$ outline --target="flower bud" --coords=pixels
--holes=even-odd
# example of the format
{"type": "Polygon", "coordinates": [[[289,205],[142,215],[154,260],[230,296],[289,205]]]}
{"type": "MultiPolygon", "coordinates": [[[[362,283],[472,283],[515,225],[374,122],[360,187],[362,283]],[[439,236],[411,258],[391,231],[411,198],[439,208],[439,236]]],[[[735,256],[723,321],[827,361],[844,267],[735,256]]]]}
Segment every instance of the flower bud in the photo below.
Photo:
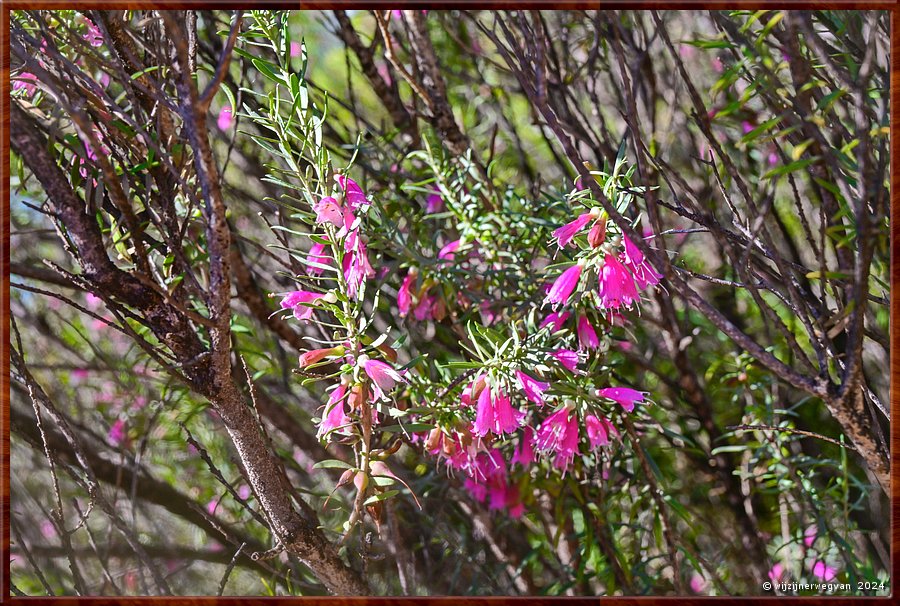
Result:
{"type": "Polygon", "coordinates": [[[602,219],[595,222],[588,234],[588,242],[592,248],[597,248],[605,241],[606,233],[606,221],[602,219]]]}

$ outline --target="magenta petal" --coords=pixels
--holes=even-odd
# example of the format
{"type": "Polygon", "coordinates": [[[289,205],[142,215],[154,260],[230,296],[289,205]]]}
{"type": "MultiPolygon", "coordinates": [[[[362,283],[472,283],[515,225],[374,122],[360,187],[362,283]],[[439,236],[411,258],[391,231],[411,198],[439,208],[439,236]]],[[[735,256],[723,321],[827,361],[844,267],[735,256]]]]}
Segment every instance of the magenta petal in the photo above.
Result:
{"type": "Polygon", "coordinates": [[[553,284],[545,299],[545,303],[555,304],[554,305],[567,303],[572,293],[577,286],[582,272],[582,267],[579,263],[571,267],[561,274],[553,284]]]}

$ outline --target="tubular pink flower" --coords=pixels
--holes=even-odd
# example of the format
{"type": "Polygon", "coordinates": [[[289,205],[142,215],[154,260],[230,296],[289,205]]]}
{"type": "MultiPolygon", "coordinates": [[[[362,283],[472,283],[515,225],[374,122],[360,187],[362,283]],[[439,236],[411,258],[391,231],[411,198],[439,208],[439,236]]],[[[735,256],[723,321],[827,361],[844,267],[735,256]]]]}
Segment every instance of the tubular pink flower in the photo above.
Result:
{"type": "Polygon", "coordinates": [[[407,382],[400,373],[388,364],[377,360],[367,359],[363,359],[362,364],[364,370],[372,381],[374,386],[373,395],[374,399],[387,399],[385,394],[393,389],[397,383],[405,383],[407,382]]]}
{"type": "Polygon", "coordinates": [[[639,288],[644,289],[651,285],[657,285],[663,276],[656,271],[645,258],[643,254],[631,240],[627,236],[623,236],[625,248],[625,261],[626,265],[632,272],[639,288]]]}
{"type": "Polygon", "coordinates": [[[439,188],[435,186],[432,187],[434,193],[429,194],[426,200],[426,213],[431,214],[441,212],[444,208],[444,201],[439,188]]]}
{"type": "Polygon", "coordinates": [[[314,311],[313,307],[307,305],[312,304],[323,298],[323,294],[307,291],[300,290],[291,292],[285,295],[281,302],[282,309],[292,309],[295,317],[299,320],[304,321],[309,320],[312,316],[314,311]]]}
{"type": "Polygon", "coordinates": [[[447,244],[439,251],[438,256],[439,259],[443,259],[451,261],[455,259],[455,253],[461,245],[461,241],[462,240],[458,239],[447,244]]]}
{"type": "Polygon", "coordinates": [[[831,581],[836,578],[838,572],[836,569],[829,566],[824,562],[820,560],[813,565],[812,571],[813,575],[826,581],[826,582],[831,581]]]}
{"type": "MultiPolygon", "coordinates": [[[[307,256],[307,261],[321,265],[330,265],[330,257],[324,254],[326,245],[321,243],[316,242],[312,246],[307,256]]],[[[323,268],[311,265],[307,265],[307,273],[310,275],[320,275],[324,270],[323,268]]]]}
{"type": "Polygon", "coordinates": [[[545,299],[545,303],[556,305],[562,305],[566,304],[577,286],[582,272],[582,265],[578,263],[568,269],[559,276],[553,284],[545,299]]]}
{"type": "Polygon", "coordinates": [[[103,45],[103,37],[101,32],[97,26],[88,18],[83,18],[88,29],[87,33],[82,36],[91,46],[98,47],[103,45]]]}
{"type": "Polygon", "coordinates": [[[576,373],[578,372],[577,366],[580,359],[578,353],[570,350],[560,349],[550,353],[550,355],[554,358],[564,367],[571,372],[576,373]]]}
{"type": "Polygon", "coordinates": [[[571,314],[567,310],[562,312],[553,312],[547,315],[538,328],[543,328],[547,326],[551,326],[551,331],[554,332],[558,331],[571,314]]]}
{"type": "Polygon", "coordinates": [[[564,248],[570,242],[579,231],[581,231],[594,216],[591,212],[580,214],[575,220],[559,228],[552,233],[553,237],[557,240],[558,248],[564,248]]]}
{"type": "Polygon", "coordinates": [[[424,321],[431,315],[433,306],[436,299],[435,294],[422,297],[415,309],[413,314],[416,321],[424,321]]]}
{"type": "Polygon", "coordinates": [[[804,543],[806,547],[811,547],[815,543],[817,536],[817,527],[814,525],[807,528],[804,533],[804,543]]]}
{"type": "Polygon", "coordinates": [[[345,410],[345,397],[347,389],[345,385],[340,384],[331,394],[327,403],[323,411],[323,415],[317,433],[317,438],[321,439],[334,431],[341,433],[345,433],[344,428],[348,427],[352,422],[345,410]]]}
{"type": "Polygon", "coordinates": [[[109,430],[107,437],[112,444],[119,446],[123,444],[127,438],[127,434],[124,421],[118,418],[112,425],[109,430]]]}
{"type": "Polygon", "coordinates": [[[316,214],[316,224],[329,223],[340,229],[345,226],[343,211],[336,199],[330,196],[325,196],[313,206],[313,210],[316,214]]]}
{"type": "Polygon", "coordinates": [[[358,230],[353,230],[348,236],[345,242],[345,248],[348,254],[344,256],[342,268],[347,285],[348,295],[355,298],[359,288],[367,278],[371,278],[375,276],[375,272],[368,261],[367,250],[365,244],[358,234],[358,230]]]}
{"type": "Polygon", "coordinates": [[[303,48],[301,44],[297,42],[290,42],[290,56],[293,58],[301,56],[303,48]]]}
{"type": "Polygon", "coordinates": [[[599,279],[599,288],[598,293],[600,297],[602,306],[607,309],[617,309],[622,306],[629,307],[638,299],[638,294],[634,279],[622,263],[611,254],[607,254],[599,279]]]}
{"type": "Polygon", "coordinates": [[[585,425],[589,441],[592,449],[596,449],[609,443],[609,437],[615,431],[610,422],[606,419],[601,417],[597,417],[593,415],[587,415],[585,418],[585,425]]]}
{"type": "Polygon", "coordinates": [[[345,349],[342,345],[336,347],[310,350],[304,353],[299,356],[299,363],[301,367],[306,367],[316,363],[328,357],[331,357],[343,355],[345,349]]]}
{"type": "Polygon", "coordinates": [[[645,401],[646,392],[643,392],[629,388],[619,387],[609,387],[597,390],[597,396],[604,397],[610,399],[618,403],[628,412],[633,412],[635,404],[645,401]]]}
{"type": "Polygon", "coordinates": [[[525,468],[529,467],[535,460],[533,447],[534,431],[531,426],[526,426],[519,444],[519,448],[515,452],[511,462],[512,465],[518,464],[525,468]]]}
{"type": "Polygon", "coordinates": [[[555,452],[554,466],[563,471],[567,470],[571,464],[578,450],[579,434],[577,415],[567,407],[563,407],[545,419],[535,434],[534,442],[537,449],[545,453],[555,452]]]}
{"type": "Polygon", "coordinates": [[[344,193],[344,198],[348,207],[353,210],[357,210],[362,207],[369,205],[369,201],[360,186],[354,181],[348,177],[339,174],[334,177],[344,193]]]}
{"type": "Polygon", "coordinates": [[[230,129],[234,122],[233,110],[231,106],[225,106],[220,109],[217,119],[217,125],[219,129],[224,131],[230,129]]]}
{"type": "Polygon", "coordinates": [[[35,74],[28,72],[22,72],[12,80],[12,90],[16,91],[21,90],[25,90],[26,95],[30,97],[34,95],[36,91],[36,87],[38,80],[35,74]]]}
{"type": "Polygon", "coordinates": [[[512,433],[517,429],[525,415],[520,411],[513,408],[509,398],[502,392],[498,393],[496,397],[493,396],[490,389],[486,387],[479,396],[474,429],[476,435],[483,437],[492,432],[498,436],[507,433],[512,433]]]}
{"type": "Polygon", "coordinates": [[[580,346],[581,349],[597,349],[599,346],[599,339],[594,328],[591,324],[587,317],[582,315],[577,319],[577,333],[580,346]]]}
{"type": "Polygon", "coordinates": [[[401,317],[405,317],[409,313],[412,302],[412,294],[411,290],[416,281],[416,273],[409,271],[404,279],[398,292],[397,299],[398,308],[401,317]]]}
{"type": "Polygon", "coordinates": [[[543,392],[549,388],[549,383],[545,382],[539,381],[517,369],[516,376],[520,385],[528,400],[539,406],[543,406],[544,402],[543,396],[543,392]]]}
{"type": "Polygon", "coordinates": [[[781,583],[783,580],[786,571],[781,563],[775,563],[768,573],[768,578],[774,583],[781,583]]]}

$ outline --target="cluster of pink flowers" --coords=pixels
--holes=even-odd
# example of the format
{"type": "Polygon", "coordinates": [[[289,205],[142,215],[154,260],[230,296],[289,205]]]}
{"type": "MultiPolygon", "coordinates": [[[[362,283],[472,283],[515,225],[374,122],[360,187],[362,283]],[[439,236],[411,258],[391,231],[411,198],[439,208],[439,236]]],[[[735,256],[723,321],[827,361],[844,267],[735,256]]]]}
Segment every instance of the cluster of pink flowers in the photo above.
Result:
{"type": "Polygon", "coordinates": [[[462,474],[465,478],[463,484],[475,500],[482,502],[487,501],[490,509],[498,510],[506,509],[511,517],[519,517],[525,511],[518,486],[509,480],[509,471],[501,451],[493,447],[474,433],[471,424],[467,424],[449,433],[436,428],[430,432],[425,443],[425,449],[432,455],[443,460],[449,469],[462,474]]]}
{"type": "MultiPolygon", "coordinates": [[[[343,240],[344,250],[342,269],[347,288],[348,297],[356,297],[359,289],[366,280],[375,276],[375,272],[369,262],[365,238],[360,233],[360,223],[355,213],[369,206],[370,202],[361,188],[356,182],[344,175],[337,175],[335,179],[342,191],[339,197],[325,196],[313,206],[317,224],[329,224],[339,231],[334,235],[338,241],[343,240]]],[[[324,247],[311,251],[311,256],[315,263],[324,264],[324,247]]]]}
{"type": "MultiPolygon", "coordinates": [[[[628,237],[623,235],[622,240],[625,249],[617,255],[610,251],[605,253],[602,266],[599,271],[598,293],[601,308],[608,311],[631,307],[639,301],[639,290],[658,284],[662,277],[645,258],[642,252],[628,237]]],[[[591,221],[595,222],[588,232],[588,241],[592,248],[598,248],[606,242],[606,220],[598,209],[593,209],[553,232],[559,248],[565,248],[591,221]]],[[[582,259],[561,274],[550,287],[544,302],[555,307],[567,304],[580,281],[586,260],[582,259]]]]}
{"type": "MultiPolygon", "coordinates": [[[[389,364],[380,360],[372,359],[367,354],[353,355],[347,344],[333,347],[307,351],[300,356],[299,361],[301,367],[306,368],[324,361],[331,363],[344,362],[362,371],[351,374],[347,373],[341,376],[340,383],[333,387],[324,408],[319,424],[317,436],[329,442],[333,434],[344,435],[352,435],[354,431],[354,421],[350,413],[362,414],[368,409],[373,424],[377,424],[379,420],[377,412],[373,406],[380,402],[390,400],[389,395],[399,384],[408,382],[402,373],[389,364]]],[[[394,356],[393,350],[382,345],[379,349],[388,356],[394,356]]]]}
{"type": "MultiPolygon", "coordinates": [[[[447,315],[447,304],[439,287],[435,288],[438,283],[433,279],[424,279],[420,286],[418,282],[419,270],[415,267],[410,267],[398,291],[397,299],[398,309],[401,317],[407,317],[412,310],[412,317],[417,321],[423,321],[430,318],[436,321],[442,321],[447,315]]],[[[469,258],[469,252],[474,253],[473,258],[478,258],[476,242],[467,247],[462,239],[457,239],[444,244],[437,253],[438,263],[448,264],[452,263],[458,266],[469,258]]],[[[457,297],[457,304],[463,308],[468,308],[472,302],[461,293],[457,297]]],[[[485,300],[481,305],[481,312],[491,315],[490,302],[485,300]]]]}
{"type": "Polygon", "coordinates": [[[82,37],[93,47],[99,47],[103,45],[103,37],[99,28],[88,18],[84,17],[84,21],[87,31],[82,37]]]}
{"type": "Polygon", "coordinates": [[[33,97],[37,89],[38,78],[35,74],[28,72],[22,72],[12,80],[12,90],[15,91],[24,90],[27,97],[33,97]]]}

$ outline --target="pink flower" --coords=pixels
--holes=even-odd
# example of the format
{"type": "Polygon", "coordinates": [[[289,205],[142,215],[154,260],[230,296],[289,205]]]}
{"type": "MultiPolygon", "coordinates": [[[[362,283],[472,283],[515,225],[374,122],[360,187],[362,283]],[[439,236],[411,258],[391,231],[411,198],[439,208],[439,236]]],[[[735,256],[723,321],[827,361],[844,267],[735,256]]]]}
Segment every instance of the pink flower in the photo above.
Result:
{"type": "Polygon", "coordinates": [[[280,304],[283,309],[292,309],[294,317],[302,321],[307,321],[312,317],[314,308],[309,305],[316,303],[325,296],[323,294],[307,291],[298,290],[288,293],[283,298],[280,304]]]}
{"type": "Polygon", "coordinates": [[[340,384],[331,394],[323,412],[323,416],[320,422],[316,438],[321,439],[332,432],[337,431],[341,433],[347,433],[343,430],[351,425],[352,421],[345,411],[345,398],[347,390],[345,384],[340,384]]]}
{"type": "Polygon", "coordinates": [[[474,499],[480,502],[488,501],[489,508],[493,510],[507,509],[510,516],[519,517],[525,511],[517,485],[508,483],[508,472],[501,453],[498,449],[493,448],[486,452],[482,452],[471,458],[464,470],[470,476],[465,480],[464,485],[474,499]]]}
{"type": "Polygon", "coordinates": [[[250,488],[247,484],[242,484],[238,489],[238,495],[241,499],[245,501],[249,499],[252,493],[250,488]]]}
{"type": "Polygon", "coordinates": [[[567,407],[563,407],[545,419],[538,429],[535,435],[535,445],[538,450],[546,453],[555,452],[554,466],[564,471],[568,469],[571,464],[578,449],[579,435],[577,415],[567,407]]]}
{"type": "Polygon", "coordinates": [[[805,530],[804,535],[804,543],[806,547],[811,547],[815,543],[817,536],[817,526],[810,526],[805,530]]]}
{"type": "Polygon", "coordinates": [[[519,426],[525,415],[520,411],[513,408],[509,398],[500,391],[495,398],[492,394],[491,389],[486,387],[479,395],[474,429],[476,435],[483,437],[492,432],[497,435],[514,432],[519,426]]]}
{"type": "Polygon", "coordinates": [[[419,302],[414,311],[414,319],[420,322],[426,320],[432,313],[433,306],[436,300],[436,295],[429,295],[422,298],[419,302]]]}
{"type": "Polygon", "coordinates": [[[87,305],[90,309],[97,309],[103,302],[101,298],[92,293],[88,292],[85,296],[85,300],[87,305]]]}
{"type": "Polygon", "coordinates": [[[635,403],[639,403],[644,401],[646,393],[633,389],[621,387],[610,387],[597,390],[597,396],[610,399],[618,403],[628,412],[633,412],[635,403]]]}
{"type": "Polygon", "coordinates": [[[381,361],[369,359],[365,356],[360,356],[360,361],[366,373],[372,381],[374,386],[373,395],[373,399],[387,399],[385,394],[393,389],[398,382],[407,383],[406,379],[390,365],[381,361]]]}
{"type": "Polygon", "coordinates": [[[773,167],[777,165],[779,160],[777,153],[773,151],[768,154],[767,159],[769,166],[773,167]]]}
{"type": "Polygon", "coordinates": [[[577,321],[577,332],[579,343],[581,349],[597,349],[599,346],[599,339],[594,328],[586,316],[580,315],[577,321]]]}
{"type": "Polygon", "coordinates": [[[614,345],[619,349],[624,352],[629,352],[633,347],[633,343],[626,341],[614,341],[614,345]]]}
{"type": "Polygon", "coordinates": [[[751,122],[745,120],[745,121],[742,122],[742,131],[745,135],[753,131],[755,127],[751,122]]]}
{"type": "Polygon", "coordinates": [[[102,46],[103,42],[102,34],[98,27],[88,18],[83,18],[87,27],[87,33],[82,36],[91,46],[96,47],[102,46]]]}
{"type": "Polygon", "coordinates": [[[779,563],[775,563],[768,573],[768,578],[774,583],[781,583],[785,577],[786,572],[783,566],[779,563]]]}
{"type": "Polygon", "coordinates": [[[367,278],[371,278],[375,276],[375,272],[368,260],[367,251],[364,241],[358,236],[358,230],[355,230],[350,233],[345,242],[345,248],[348,254],[344,256],[342,268],[347,286],[347,294],[351,297],[356,297],[358,290],[367,278]]]}
{"type": "Polygon", "coordinates": [[[545,303],[558,305],[567,303],[572,293],[577,286],[582,272],[582,265],[578,263],[568,269],[559,276],[553,284],[545,299],[545,303]]]}
{"type": "Polygon", "coordinates": [[[690,59],[694,57],[696,53],[696,50],[693,46],[685,44],[681,44],[679,47],[679,54],[682,58],[686,59],[690,59]]]}
{"type": "Polygon", "coordinates": [[[705,592],[709,585],[708,581],[700,574],[694,574],[691,578],[689,583],[691,590],[695,593],[701,593],[705,592]]]}
{"type": "Polygon", "coordinates": [[[525,468],[529,467],[535,461],[533,448],[534,432],[532,426],[526,426],[519,444],[519,448],[515,452],[511,462],[512,465],[518,464],[525,468]]]}
{"type": "Polygon", "coordinates": [[[547,315],[538,328],[543,328],[547,326],[551,326],[551,332],[555,332],[559,330],[571,314],[567,311],[562,312],[553,312],[547,315]]]}
{"type": "Polygon", "coordinates": [[[458,239],[447,244],[439,251],[438,256],[439,259],[454,260],[455,258],[455,253],[461,245],[461,241],[462,240],[458,239]]]}
{"type": "Polygon", "coordinates": [[[585,424],[591,448],[594,449],[608,444],[610,434],[615,433],[615,429],[607,419],[601,417],[597,417],[593,415],[587,415],[585,418],[585,424]]]}
{"type": "Polygon", "coordinates": [[[429,214],[441,212],[444,208],[444,202],[439,187],[433,186],[434,193],[429,194],[426,200],[426,212],[429,214]]]}
{"type": "Polygon", "coordinates": [[[220,111],[217,118],[217,125],[219,129],[224,131],[229,129],[233,126],[234,120],[233,111],[231,106],[224,106],[220,111]]]}
{"type": "MultiPolygon", "coordinates": [[[[321,243],[316,242],[311,247],[307,257],[307,262],[319,265],[328,265],[330,262],[330,257],[324,254],[326,245],[321,243]]],[[[307,265],[307,273],[310,275],[320,275],[324,271],[324,267],[319,267],[315,265],[307,265]]]]}
{"type": "Polygon", "coordinates": [[[559,228],[552,233],[553,237],[557,239],[558,248],[564,248],[573,239],[575,235],[587,225],[594,216],[591,212],[580,214],[575,220],[559,228]]]}
{"type": "Polygon", "coordinates": [[[537,380],[517,369],[516,376],[520,385],[528,400],[539,406],[543,406],[544,402],[543,396],[543,392],[549,388],[549,383],[537,380]]]}
{"type": "Polygon", "coordinates": [[[348,207],[353,210],[357,210],[362,207],[369,205],[369,201],[360,186],[354,181],[344,175],[339,174],[334,177],[344,193],[344,199],[348,207]]]}
{"type": "Polygon", "coordinates": [[[571,372],[576,373],[578,372],[577,366],[580,360],[578,353],[570,350],[560,349],[550,353],[550,355],[554,358],[564,367],[571,372]]]}
{"type": "Polygon", "coordinates": [[[124,420],[118,419],[113,423],[108,432],[108,438],[111,443],[117,446],[121,445],[125,442],[127,435],[124,420]]]}
{"type": "Polygon", "coordinates": [[[312,350],[305,352],[299,356],[299,363],[301,367],[306,367],[314,364],[328,357],[339,356],[344,354],[345,347],[341,346],[319,349],[312,350]]]}
{"type": "Polygon", "coordinates": [[[50,539],[54,538],[57,534],[56,527],[50,520],[46,520],[40,524],[40,529],[42,536],[46,539],[50,539]]]}
{"type": "Polygon", "coordinates": [[[291,41],[290,46],[290,57],[297,57],[301,56],[303,47],[300,43],[291,41]]]}
{"type": "Polygon", "coordinates": [[[625,248],[625,256],[626,266],[631,270],[638,285],[642,289],[649,287],[647,286],[658,284],[662,276],[645,259],[643,254],[631,240],[627,236],[623,236],[625,248]]]}
{"type": "Polygon", "coordinates": [[[416,277],[416,273],[410,270],[404,279],[398,292],[397,298],[397,302],[401,317],[405,317],[409,312],[412,301],[412,294],[411,290],[415,283],[416,277]]]}
{"type": "Polygon", "coordinates": [[[622,263],[611,254],[607,254],[604,263],[599,280],[599,288],[598,293],[601,299],[601,305],[608,309],[616,309],[622,306],[629,307],[638,299],[637,289],[633,278],[622,263]]]}
{"type": "Polygon", "coordinates": [[[493,324],[501,317],[501,313],[494,309],[494,302],[485,298],[479,305],[479,310],[482,318],[482,322],[485,326],[489,326],[493,324]]]}
{"type": "Polygon", "coordinates": [[[207,511],[210,515],[214,515],[217,509],[220,501],[216,498],[214,498],[208,502],[207,507],[207,511]]]}
{"type": "Polygon", "coordinates": [[[836,578],[838,570],[828,566],[821,560],[815,563],[812,569],[813,575],[826,581],[831,581],[836,578]]]}
{"type": "Polygon", "coordinates": [[[337,200],[329,195],[321,199],[313,206],[313,210],[316,214],[316,224],[330,223],[339,229],[345,226],[343,211],[337,200]]]}
{"type": "Polygon", "coordinates": [[[30,97],[34,95],[36,91],[36,85],[38,81],[37,76],[29,72],[23,72],[14,78],[12,84],[12,88],[14,91],[25,90],[26,95],[30,97]]]}

